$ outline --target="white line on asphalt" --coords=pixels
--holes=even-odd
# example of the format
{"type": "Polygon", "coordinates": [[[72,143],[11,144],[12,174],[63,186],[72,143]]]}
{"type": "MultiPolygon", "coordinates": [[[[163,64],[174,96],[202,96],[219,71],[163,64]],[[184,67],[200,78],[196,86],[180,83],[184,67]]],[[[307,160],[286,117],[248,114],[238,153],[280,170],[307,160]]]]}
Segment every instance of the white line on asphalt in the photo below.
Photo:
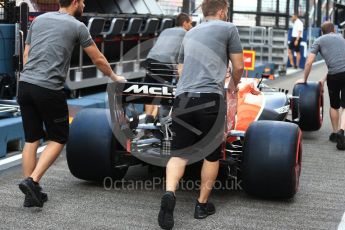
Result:
{"type": "Polygon", "coordinates": [[[340,223],[338,227],[338,230],[345,230],[345,212],[340,223]]]}
{"type": "MultiPolygon", "coordinates": [[[[0,171],[6,170],[7,169],[21,164],[22,156],[22,154],[18,154],[11,157],[5,158],[7,159],[0,160],[0,171]]],[[[42,146],[38,148],[37,152],[38,156],[43,152],[46,146],[42,146]]]]}

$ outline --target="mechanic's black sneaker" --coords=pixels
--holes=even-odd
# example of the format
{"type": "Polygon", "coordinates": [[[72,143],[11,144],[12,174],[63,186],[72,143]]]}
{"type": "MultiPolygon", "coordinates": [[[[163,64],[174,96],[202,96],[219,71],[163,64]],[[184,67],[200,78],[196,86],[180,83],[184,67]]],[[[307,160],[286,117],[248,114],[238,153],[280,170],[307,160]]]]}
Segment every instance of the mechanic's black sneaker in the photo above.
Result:
{"type": "Polygon", "coordinates": [[[172,229],[174,225],[174,223],[173,212],[175,207],[176,199],[173,192],[167,191],[163,196],[161,200],[161,207],[159,212],[158,219],[159,226],[163,229],[172,229]]]}
{"type": "Polygon", "coordinates": [[[32,201],[32,204],[36,207],[43,207],[43,204],[41,192],[41,188],[38,183],[34,182],[32,178],[29,177],[25,179],[19,184],[19,189],[27,196],[29,196],[32,201]]]}
{"type": "MultiPolygon", "coordinates": [[[[25,195],[25,198],[23,206],[26,207],[35,207],[35,203],[32,198],[28,195],[25,195]]],[[[42,192],[41,195],[42,202],[44,203],[48,201],[48,197],[47,194],[42,192]]]]}
{"type": "Polygon", "coordinates": [[[345,143],[344,130],[340,129],[337,134],[337,144],[336,146],[338,150],[345,150],[345,143]]]}
{"type": "Polygon", "coordinates": [[[331,133],[329,137],[329,140],[334,143],[337,143],[337,133],[331,133]]]}
{"type": "Polygon", "coordinates": [[[210,202],[204,203],[199,203],[198,200],[197,200],[195,208],[194,217],[196,219],[203,219],[211,215],[215,214],[216,210],[214,204],[210,202]]]}

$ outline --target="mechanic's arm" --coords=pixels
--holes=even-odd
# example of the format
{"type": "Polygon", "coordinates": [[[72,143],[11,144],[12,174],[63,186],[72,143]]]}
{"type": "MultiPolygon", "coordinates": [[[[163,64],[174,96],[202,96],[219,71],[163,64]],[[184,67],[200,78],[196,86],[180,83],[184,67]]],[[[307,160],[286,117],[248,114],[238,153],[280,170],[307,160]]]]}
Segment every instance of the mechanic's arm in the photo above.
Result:
{"type": "Polygon", "coordinates": [[[321,85],[322,93],[324,92],[324,85],[327,80],[327,75],[322,79],[320,81],[321,85]]]}
{"type": "Polygon", "coordinates": [[[183,68],[183,64],[178,64],[178,76],[179,78],[182,74],[183,68]]]}
{"type": "Polygon", "coordinates": [[[29,51],[31,47],[31,42],[33,26],[35,25],[36,20],[33,20],[28,31],[27,36],[25,42],[25,46],[23,54],[23,66],[27,63],[29,54],[29,51]]]}
{"type": "Polygon", "coordinates": [[[30,45],[26,44],[25,47],[23,55],[23,65],[25,65],[26,64],[28,60],[28,56],[30,48],[30,45]]]}
{"type": "Polygon", "coordinates": [[[327,75],[321,80],[319,80],[323,83],[327,81],[327,75]]]}
{"type": "Polygon", "coordinates": [[[84,50],[90,58],[92,61],[103,74],[109,77],[114,81],[126,81],[124,77],[116,75],[111,68],[110,65],[103,54],[101,53],[95,43],[93,43],[93,44],[85,48],[84,49],[84,50]]]}
{"type": "Polygon", "coordinates": [[[309,75],[311,71],[312,65],[316,57],[317,56],[313,53],[310,53],[308,56],[305,66],[304,73],[304,80],[303,78],[304,83],[306,83],[308,79],[309,75]]]}
{"type": "Polygon", "coordinates": [[[230,60],[232,64],[232,74],[234,82],[236,88],[239,83],[243,74],[244,68],[243,53],[241,52],[242,53],[230,54],[230,60]]]}

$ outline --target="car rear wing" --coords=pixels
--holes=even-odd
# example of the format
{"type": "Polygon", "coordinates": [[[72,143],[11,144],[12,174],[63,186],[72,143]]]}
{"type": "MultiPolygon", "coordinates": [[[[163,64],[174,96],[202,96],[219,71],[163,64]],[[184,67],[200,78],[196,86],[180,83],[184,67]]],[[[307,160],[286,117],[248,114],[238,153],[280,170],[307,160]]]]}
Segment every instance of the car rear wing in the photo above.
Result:
{"type": "Polygon", "coordinates": [[[167,84],[149,83],[125,82],[127,83],[115,83],[109,84],[108,89],[108,95],[109,99],[112,98],[116,99],[117,103],[121,101],[122,104],[144,104],[161,105],[165,105],[172,106],[176,90],[176,86],[167,84]]]}

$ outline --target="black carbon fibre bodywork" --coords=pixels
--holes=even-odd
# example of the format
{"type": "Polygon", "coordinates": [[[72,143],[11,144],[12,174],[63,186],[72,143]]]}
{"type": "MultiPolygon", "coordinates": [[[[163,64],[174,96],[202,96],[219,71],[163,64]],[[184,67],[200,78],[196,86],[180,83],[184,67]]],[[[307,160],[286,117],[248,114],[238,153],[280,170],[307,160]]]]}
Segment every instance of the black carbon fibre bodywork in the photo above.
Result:
{"type": "Polygon", "coordinates": [[[264,107],[261,114],[260,115],[258,120],[269,120],[284,121],[289,111],[289,100],[288,96],[284,93],[280,92],[264,92],[264,99],[265,97],[264,107]]]}

